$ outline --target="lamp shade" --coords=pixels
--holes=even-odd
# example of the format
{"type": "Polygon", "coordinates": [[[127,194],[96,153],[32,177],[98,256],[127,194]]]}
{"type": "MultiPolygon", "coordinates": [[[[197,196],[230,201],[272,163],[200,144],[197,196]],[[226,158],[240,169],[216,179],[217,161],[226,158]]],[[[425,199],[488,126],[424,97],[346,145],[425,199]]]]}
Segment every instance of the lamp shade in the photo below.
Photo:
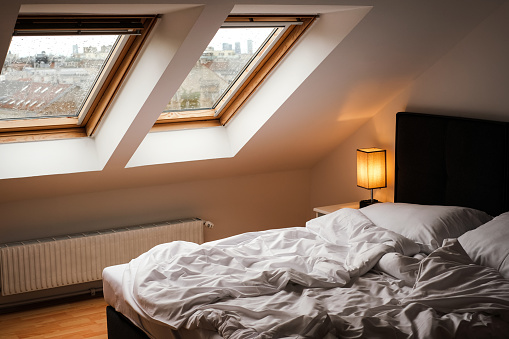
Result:
{"type": "Polygon", "coordinates": [[[365,148],[357,150],[357,186],[368,189],[382,188],[386,187],[386,151],[379,148],[365,148]]]}

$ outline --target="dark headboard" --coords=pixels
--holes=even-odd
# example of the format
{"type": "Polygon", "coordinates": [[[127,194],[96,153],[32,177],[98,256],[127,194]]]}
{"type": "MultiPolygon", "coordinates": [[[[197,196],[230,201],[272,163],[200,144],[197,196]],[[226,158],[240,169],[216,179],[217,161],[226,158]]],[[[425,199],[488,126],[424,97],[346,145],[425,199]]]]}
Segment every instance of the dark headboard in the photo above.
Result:
{"type": "Polygon", "coordinates": [[[431,205],[445,205],[471,207],[484,211],[494,216],[509,210],[509,123],[425,114],[401,112],[396,116],[395,202],[402,202],[431,205]]]}

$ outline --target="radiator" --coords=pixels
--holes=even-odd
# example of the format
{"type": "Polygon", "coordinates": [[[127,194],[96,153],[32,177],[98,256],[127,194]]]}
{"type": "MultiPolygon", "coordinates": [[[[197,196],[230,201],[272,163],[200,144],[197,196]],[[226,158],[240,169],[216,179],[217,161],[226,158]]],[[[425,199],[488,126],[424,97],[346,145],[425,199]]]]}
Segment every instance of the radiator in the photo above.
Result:
{"type": "Polygon", "coordinates": [[[1,292],[3,296],[100,280],[103,269],[108,266],[126,263],[158,244],[179,240],[203,243],[204,239],[204,226],[213,227],[212,223],[197,219],[188,219],[184,220],[168,222],[118,229],[70,235],[61,237],[0,245],[1,292]]]}

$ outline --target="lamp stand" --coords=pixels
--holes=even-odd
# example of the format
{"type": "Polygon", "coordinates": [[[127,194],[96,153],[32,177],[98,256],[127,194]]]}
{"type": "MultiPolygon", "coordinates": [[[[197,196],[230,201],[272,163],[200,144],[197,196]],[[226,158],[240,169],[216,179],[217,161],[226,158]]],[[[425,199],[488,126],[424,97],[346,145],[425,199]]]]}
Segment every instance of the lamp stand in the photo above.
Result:
{"type": "Polygon", "coordinates": [[[371,199],[365,200],[361,200],[359,204],[359,208],[362,208],[371,205],[375,203],[379,203],[379,201],[373,198],[373,189],[370,189],[371,193],[371,199]]]}

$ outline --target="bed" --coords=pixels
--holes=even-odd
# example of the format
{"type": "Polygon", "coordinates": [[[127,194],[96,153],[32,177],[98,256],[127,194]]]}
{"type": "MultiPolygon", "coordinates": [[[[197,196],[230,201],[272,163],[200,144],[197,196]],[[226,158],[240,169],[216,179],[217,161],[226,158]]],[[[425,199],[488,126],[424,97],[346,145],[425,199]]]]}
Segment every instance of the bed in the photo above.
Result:
{"type": "Polygon", "coordinates": [[[397,114],[395,180],[395,203],[380,203],[360,209],[343,209],[309,221],[306,226],[249,233],[201,245],[177,242],[158,246],[127,264],[106,268],[103,273],[104,293],[107,304],[108,338],[357,338],[362,337],[377,338],[505,338],[509,332],[509,216],[509,123],[402,112],[397,114]]]}

